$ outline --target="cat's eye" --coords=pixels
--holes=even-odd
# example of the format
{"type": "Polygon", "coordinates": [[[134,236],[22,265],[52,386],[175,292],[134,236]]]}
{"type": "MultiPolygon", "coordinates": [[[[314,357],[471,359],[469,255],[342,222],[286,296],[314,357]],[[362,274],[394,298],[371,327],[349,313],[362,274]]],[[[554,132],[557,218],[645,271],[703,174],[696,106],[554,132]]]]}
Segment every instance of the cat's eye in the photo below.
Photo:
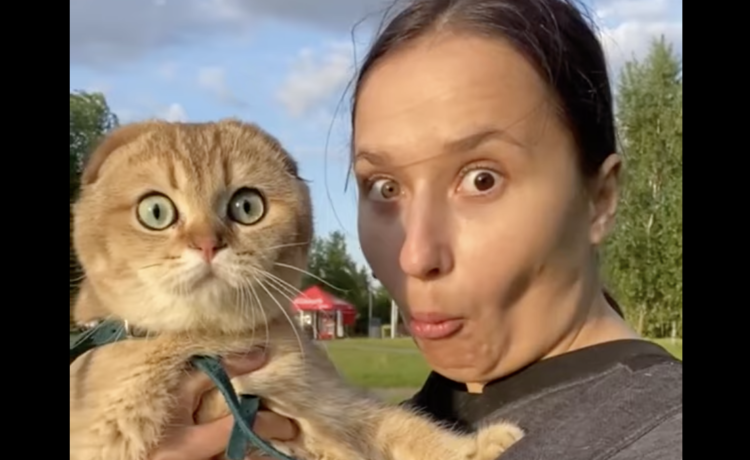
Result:
{"type": "Polygon", "coordinates": [[[258,222],[264,217],[266,209],[263,197],[258,190],[247,188],[241,188],[232,197],[229,202],[228,209],[228,214],[231,219],[243,225],[252,225],[258,222]]]}
{"type": "Polygon", "coordinates": [[[145,227],[151,230],[163,230],[171,226],[177,219],[177,212],[175,206],[169,198],[161,194],[153,193],[142,198],[138,205],[136,214],[139,222],[145,227]]]}

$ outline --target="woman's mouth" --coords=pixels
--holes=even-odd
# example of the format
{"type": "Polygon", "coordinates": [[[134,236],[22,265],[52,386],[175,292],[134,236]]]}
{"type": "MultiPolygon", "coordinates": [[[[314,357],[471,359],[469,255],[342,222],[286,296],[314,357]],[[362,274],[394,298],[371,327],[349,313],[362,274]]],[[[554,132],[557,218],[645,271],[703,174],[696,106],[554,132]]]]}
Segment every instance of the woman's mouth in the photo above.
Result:
{"type": "Polygon", "coordinates": [[[459,317],[451,317],[446,315],[435,313],[411,313],[408,325],[411,335],[417,338],[429,340],[438,340],[447,338],[457,333],[463,327],[464,319],[459,317]]]}

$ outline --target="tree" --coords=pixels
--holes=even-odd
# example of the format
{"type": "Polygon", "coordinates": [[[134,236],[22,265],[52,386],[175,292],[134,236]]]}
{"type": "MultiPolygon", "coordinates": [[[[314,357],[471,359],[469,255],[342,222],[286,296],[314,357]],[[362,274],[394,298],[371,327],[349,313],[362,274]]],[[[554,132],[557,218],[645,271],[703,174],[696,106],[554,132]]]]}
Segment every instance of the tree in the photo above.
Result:
{"type": "Polygon", "coordinates": [[[641,62],[634,60],[625,65],[619,81],[617,119],[622,140],[621,145],[625,168],[616,230],[604,249],[604,263],[611,289],[640,333],[654,337],[669,336],[674,328],[681,338],[682,332],[682,77],[681,60],[663,38],[653,41],[649,55],[641,62]]]}
{"type": "Polygon", "coordinates": [[[70,198],[72,202],[78,190],[80,173],[87,156],[104,135],[119,124],[117,117],[110,109],[104,95],[100,93],[89,93],[81,91],[70,92],[70,198]]]}
{"type": "MultiPolygon", "coordinates": [[[[103,94],[99,93],[88,93],[80,91],[70,92],[70,147],[69,170],[69,198],[71,204],[77,195],[81,170],[84,163],[89,153],[106,133],[118,125],[118,120],[116,116],[110,109],[103,94]]],[[[72,241],[72,208],[70,214],[70,227],[71,235],[69,257],[70,265],[69,270],[71,307],[83,274],[74,252],[72,241]]]]}
{"type": "MultiPolygon", "coordinates": [[[[334,231],[325,238],[315,237],[312,243],[307,270],[313,276],[305,275],[302,282],[303,289],[316,284],[338,297],[351,303],[358,311],[360,318],[357,329],[362,329],[361,319],[367,320],[369,296],[368,289],[371,289],[371,278],[367,269],[356,264],[347,251],[346,241],[342,232],[334,231]]],[[[373,290],[373,307],[383,303],[381,291],[373,290]]]]}

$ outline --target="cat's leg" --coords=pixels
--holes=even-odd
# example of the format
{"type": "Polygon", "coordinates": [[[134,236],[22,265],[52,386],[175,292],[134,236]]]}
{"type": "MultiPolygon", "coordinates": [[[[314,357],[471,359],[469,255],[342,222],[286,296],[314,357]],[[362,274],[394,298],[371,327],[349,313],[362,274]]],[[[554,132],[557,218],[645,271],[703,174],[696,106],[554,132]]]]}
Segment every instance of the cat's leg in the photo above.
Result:
{"type": "Polygon", "coordinates": [[[77,359],[70,367],[70,460],[145,460],[150,451],[159,443],[175,400],[174,389],[182,376],[183,369],[179,356],[167,347],[147,341],[136,340],[115,343],[91,351],[77,359]]]}
{"type": "MultiPolygon", "coordinates": [[[[271,442],[275,448],[292,457],[301,460],[386,460],[380,455],[367,455],[364,451],[367,444],[361,440],[362,429],[358,429],[359,415],[369,411],[352,409],[350,402],[361,403],[364,399],[352,399],[353,390],[344,385],[330,361],[316,349],[310,348],[300,353],[299,341],[278,339],[270,344],[268,365],[250,374],[234,378],[232,382],[238,394],[249,394],[259,396],[267,408],[279,414],[294,419],[300,428],[300,436],[292,443],[271,442]]],[[[216,419],[229,413],[222,395],[217,390],[204,395],[195,417],[196,421],[201,423],[216,419]]]]}
{"type": "Polygon", "coordinates": [[[448,460],[495,460],[513,444],[524,436],[522,430],[514,425],[503,422],[486,425],[475,433],[463,434],[455,432],[440,426],[434,422],[405,408],[390,408],[381,416],[376,438],[378,443],[386,446],[391,458],[395,460],[430,460],[438,458],[448,460]]]}
{"type": "MultiPolygon", "coordinates": [[[[494,460],[524,434],[517,427],[504,423],[490,425],[473,434],[463,435],[441,427],[437,424],[405,408],[389,406],[373,399],[346,384],[321,349],[303,342],[304,352],[300,352],[299,342],[285,338],[274,340],[269,349],[269,361],[266,366],[251,374],[232,379],[238,393],[256,395],[262,398],[269,409],[295,420],[301,428],[300,440],[291,444],[273,444],[281,451],[303,460],[494,460]]],[[[208,421],[229,413],[222,396],[217,392],[204,398],[196,417],[196,421],[208,421]]]]}

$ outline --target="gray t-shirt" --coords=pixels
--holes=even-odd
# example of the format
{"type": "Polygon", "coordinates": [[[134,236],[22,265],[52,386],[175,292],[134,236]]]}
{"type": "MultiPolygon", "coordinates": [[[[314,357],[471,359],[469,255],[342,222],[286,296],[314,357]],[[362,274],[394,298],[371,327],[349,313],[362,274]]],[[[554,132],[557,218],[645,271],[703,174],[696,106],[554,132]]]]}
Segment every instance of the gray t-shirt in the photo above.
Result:
{"type": "Polygon", "coordinates": [[[408,402],[431,414],[437,419],[454,423],[458,429],[474,429],[478,424],[501,419],[516,423],[526,432],[526,436],[503,455],[502,460],[682,460],[682,363],[656,344],[639,340],[619,340],[582,349],[533,364],[526,369],[487,385],[481,395],[467,393],[464,386],[433,373],[418,394],[408,402]]]}

